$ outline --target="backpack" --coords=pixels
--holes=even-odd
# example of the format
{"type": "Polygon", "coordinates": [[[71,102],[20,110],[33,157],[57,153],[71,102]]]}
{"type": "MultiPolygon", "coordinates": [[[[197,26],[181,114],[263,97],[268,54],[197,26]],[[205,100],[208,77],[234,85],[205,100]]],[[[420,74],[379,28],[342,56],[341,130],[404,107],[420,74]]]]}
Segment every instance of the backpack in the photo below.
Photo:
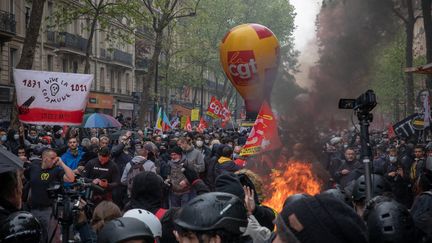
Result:
{"type": "Polygon", "coordinates": [[[127,174],[127,178],[126,178],[128,194],[130,196],[133,183],[133,180],[135,176],[144,171],[144,163],[140,163],[136,164],[131,161],[130,163],[131,167],[128,172],[127,174]]]}

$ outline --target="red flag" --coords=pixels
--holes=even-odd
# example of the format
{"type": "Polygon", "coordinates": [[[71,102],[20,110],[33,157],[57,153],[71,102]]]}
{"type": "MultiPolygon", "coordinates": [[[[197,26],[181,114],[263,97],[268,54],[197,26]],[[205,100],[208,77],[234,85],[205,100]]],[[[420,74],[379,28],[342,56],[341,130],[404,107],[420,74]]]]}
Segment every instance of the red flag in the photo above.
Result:
{"type": "Polygon", "coordinates": [[[393,125],[389,124],[388,129],[388,138],[392,138],[396,137],[395,131],[394,130],[393,125]]]}
{"type": "Polygon", "coordinates": [[[198,132],[203,133],[204,131],[204,129],[208,127],[206,122],[205,121],[203,117],[201,117],[199,125],[197,129],[198,132]]]}
{"type": "Polygon", "coordinates": [[[193,131],[192,130],[192,128],[190,116],[189,117],[188,115],[187,120],[185,124],[184,130],[188,131],[189,132],[193,131]]]}
{"type": "Polygon", "coordinates": [[[207,114],[208,115],[212,117],[213,119],[217,119],[220,118],[222,109],[223,109],[223,106],[220,101],[215,98],[217,97],[212,96],[211,101],[208,107],[207,114]]]}
{"type": "Polygon", "coordinates": [[[241,156],[259,154],[257,153],[264,152],[274,150],[280,148],[282,144],[279,137],[276,117],[274,115],[269,104],[265,100],[262,105],[254,125],[244,147],[243,148],[240,153],[241,156]]]}

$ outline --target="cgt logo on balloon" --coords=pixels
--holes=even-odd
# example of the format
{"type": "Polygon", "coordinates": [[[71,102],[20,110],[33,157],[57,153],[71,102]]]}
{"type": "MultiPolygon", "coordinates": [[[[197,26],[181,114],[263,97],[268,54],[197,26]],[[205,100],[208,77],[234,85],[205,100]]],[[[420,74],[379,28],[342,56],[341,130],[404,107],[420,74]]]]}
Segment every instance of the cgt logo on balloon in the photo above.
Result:
{"type": "Polygon", "coordinates": [[[258,70],[253,50],[249,50],[247,51],[228,51],[228,69],[233,81],[238,85],[243,86],[250,84],[249,81],[253,80],[254,76],[258,74],[258,70]]]}

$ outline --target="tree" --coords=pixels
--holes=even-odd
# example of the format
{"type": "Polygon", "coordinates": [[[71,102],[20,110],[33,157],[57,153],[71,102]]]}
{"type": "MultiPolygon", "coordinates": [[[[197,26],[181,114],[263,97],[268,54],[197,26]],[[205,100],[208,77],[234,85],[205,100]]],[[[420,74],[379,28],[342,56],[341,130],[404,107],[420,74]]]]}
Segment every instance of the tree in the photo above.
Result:
{"type": "MultiPolygon", "coordinates": [[[[172,23],[174,20],[185,17],[192,17],[196,15],[196,10],[200,0],[188,0],[184,1],[174,0],[160,0],[156,1],[150,0],[141,0],[146,10],[142,18],[144,20],[150,19],[151,26],[155,34],[154,44],[152,57],[149,64],[148,70],[148,74],[145,76],[143,93],[144,97],[149,97],[147,96],[151,82],[155,80],[154,88],[155,98],[155,103],[157,103],[158,97],[158,86],[157,88],[158,77],[157,70],[158,72],[159,59],[162,49],[162,44],[164,36],[164,31],[168,25],[172,23]]],[[[139,125],[144,127],[145,120],[144,115],[148,109],[148,104],[146,99],[142,99],[140,110],[139,125]]]]}
{"type": "MultiPolygon", "coordinates": [[[[30,21],[26,30],[24,42],[19,63],[17,64],[16,68],[21,69],[32,69],[34,58],[37,41],[38,38],[42,20],[44,5],[47,0],[32,0],[32,9],[30,17],[30,21]]],[[[14,90],[13,96],[13,100],[11,116],[11,125],[15,127],[18,123],[18,116],[16,96],[16,91],[14,90]]]]}
{"type": "MultiPolygon", "coordinates": [[[[394,7],[394,13],[403,21],[405,29],[405,35],[406,39],[405,44],[405,67],[413,67],[413,52],[414,30],[414,25],[418,17],[414,17],[413,0],[402,0],[394,7]],[[405,14],[401,11],[405,10],[405,14]]],[[[410,114],[414,112],[414,98],[415,100],[414,91],[414,82],[413,73],[409,72],[405,74],[406,87],[406,91],[407,111],[410,114]]]]}
{"type": "MultiPolygon", "coordinates": [[[[426,62],[428,63],[432,63],[432,26],[431,5],[431,0],[423,0],[421,1],[423,20],[425,34],[426,48],[426,62]]],[[[426,84],[427,89],[432,89],[432,75],[427,75],[426,84]]]]}
{"type": "MultiPolygon", "coordinates": [[[[176,66],[181,68],[187,78],[181,82],[198,89],[204,86],[205,82],[202,72],[210,72],[214,77],[217,83],[218,99],[223,99],[229,102],[236,92],[230,83],[222,69],[220,64],[219,47],[220,43],[224,36],[231,28],[244,23],[260,23],[270,28],[278,38],[282,46],[281,53],[283,64],[280,69],[285,72],[293,70],[296,64],[296,53],[293,49],[292,36],[292,32],[294,28],[294,8],[287,1],[279,0],[269,2],[255,1],[239,1],[222,0],[218,1],[205,1],[200,4],[195,18],[182,19],[176,26],[178,37],[178,50],[175,55],[176,59],[182,61],[176,66]],[[219,85],[221,79],[223,83],[219,85]]],[[[179,78],[175,76],[176,80],[172,80],[174,83],[179,78]]],[[[280,75],[280,77],[285,77],[288,75],[280,75]]]]}
{"type": "Polygon", "coordinates": [[[407,98],[405,94],[405,77],[404,79],[405,55],[406,41],[405,32],[402,32],[397,35],[393,41],[383,43],[376,48],[374,60],[371,64],[371,86],[376,93],[377,97],[379,97],[379,109],[384,112],[393,113],[393,121],[398,121],[401,119],[400,104],[401,102],[405,103],[407,98]]]}
{"type": "Polygon", "coordinates": [[[134,29],[133,19],[131,16],[131,10],[137,7],[136,2],[131,0],[110,1],[108,0],[83,0],[71,8],[71,3],[67,2],[59,1],[53,16],[48,16],[48,18],[54,19],[55,25],[51,26],[61,28],[77,20],[84,20],[90,24],[85,26],[85,28],[88,32],[85,55],[85,68],[84,73],[88,74],[90,71],[90,57],[92,50],[93,38],[96,30],[106,33],[106,37],[107,41],[121,43],[131,43],[134,29]]]}

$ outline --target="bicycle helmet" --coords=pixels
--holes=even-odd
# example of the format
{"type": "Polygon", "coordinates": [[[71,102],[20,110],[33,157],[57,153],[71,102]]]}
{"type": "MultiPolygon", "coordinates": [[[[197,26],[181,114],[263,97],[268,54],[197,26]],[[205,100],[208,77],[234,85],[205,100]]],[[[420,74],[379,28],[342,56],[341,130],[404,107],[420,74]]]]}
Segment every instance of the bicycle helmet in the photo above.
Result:
{"type": "Polygon", "coordinates": [[[154,237],[162,237],[162,227],[161,223],[157,217],[153,214],[146,210],[142,209],[131,209],[124,214],[123,217],[126,217],[135,218],[146,224],[150,229],[151,230],[154,237]]]}
{"type": "Polygon", "coordinates": [[[185,229],[193,231],[205,231],[222,230],[233,235],[240,235],[244,233],[248,223],[247,215],[247,211],[242,200],[236,196],[232,194],[220,192],[211,192],[196,197],[189,202],[179,210],[177,219],[174,220],[175,224],[185,229]]]}

